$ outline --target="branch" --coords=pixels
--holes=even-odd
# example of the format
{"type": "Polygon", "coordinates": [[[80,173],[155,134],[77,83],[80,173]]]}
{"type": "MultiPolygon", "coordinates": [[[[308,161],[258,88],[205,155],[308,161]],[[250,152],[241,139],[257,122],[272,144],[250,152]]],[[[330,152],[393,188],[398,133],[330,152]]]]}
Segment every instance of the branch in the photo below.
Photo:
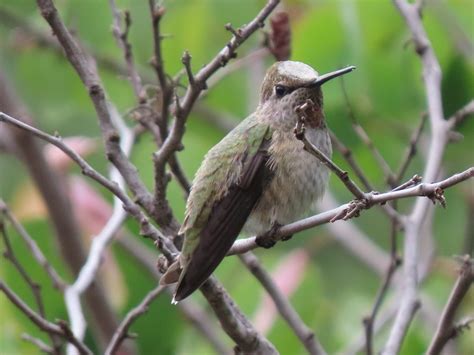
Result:
{"type": "Polygon", "coordinates": [[[80,354],[88,355],[92,355],[92,352],[87,348],[85,344],[76,338],[72,333],[66,323],[63,322],[58,325],[48,321],[39,315],[30,308],[5,284],[0,280],[0,289],[14,305],[34,323],[41,330],[47,333],[61,336],[76,347],[80,354]]]}
{"type": "Polygon", "coordinates": [[[164,140],[168,134],[168,122],[169,110],[173,95],[173,86],[169,84],[166,73],[165,74],[164,64],[161,51],[161,44],[162,38],[160,28],[160,23],[162,18],[165,13],[165,9],[162,5],[157,5],[155,0],[148,0],[152,22],[154,53],[151,63],[155,71],[161,92],[161,109],[160,116],[157,116],[156,122],[160,130],[162,140],[164,140]]]}
{"type": "MultiPolygon", "coordinates": [[[[95,279],[107,247],[123,224],[127,216],[127,212],[125,211],[119,198],[114,194],[113,211],[110,217],[98,235],[93,238],[87,258],[80,270],[74,283],[65,289],[64,297],[72,331],[79,339],[83,339],[86,329],[86,325],[80,301],[80,297],[90,286],[95,279]]],[[[120,146],[127,158],[131,152],[135,139],[135,135],[120,118],[119,114],[114,116],[117,120],[115,124],[118,129],[122,138],[120,146]]],[[[122,191],[126,190],[125,181],[123,177],[116,168],[112,168],[110,172],[110,181],[114,181],[115,185],[122,191]]]]}
{"type": "MultiPolygon", "coordinates": [[[[15,254],[12,246],[4,223],[4,219],[6,207],[2,206],[2,202],[0,199],[0,212],[4,215],[0,217],[0,233],[4,242],[5,248],[3,255],[7,260],[9,260],[14,267],[31,290],[34,299],[37,307],[38,311],[40,317],[45,318],[45,309],[41,292],[41,285],[32,279],[23,266],[17,258],[15,254]]],[[[59,343],[56,335],[49,333],[49,336],[54,347],[54,350],[57,355],[59,353],[60,343],[59,343]]]]}
{"type": "Polygon", "coordinates": [[[128,76],[135,94],[139,102],[143,101],[142,94],[142,85],[140,76],[135,66],[133,57],[132,48],[128,38],[130,27],[132,22],[130,12],[128,11],[124,11],[124,30],[121,29],[121,13],[117,7],[115,0],[109,0],[109,4],[113,15],[113,20],[112,31],[120,48],[122,49],[127,68],[128,76]]]}
{"type": "Polygon", "coordinates": [[[362,170],[362,169],[354,159],[352,151],[329,129],[329,133],[331,138],[332,145],[340,152],[343,157],[352,168],[355,174],[363,185],[367,191],[373,191],[374,189],[362,170]]]}
{"type": "Polygon", "coordinates": [[[278,4],[280,0],[269,0],[264,7],[250,23],[237,30],[239,35],[234,35],[224,48],[206,65],[195,75],[192,74],[189,53],[185,52],[182,59],[184,65],[188,76],[189,82],[185,95],[182,99],[175,97],[175,119],[170,131],[158,152],[154,153],[153,158],[154,159],[156,184],[155,191],[155,208],[162,212],[160,218],[170,219],[170,212],[163,208],[168,204],[164,198],[164,188],[166,187],[165,172],[165,164],[175,152],[182,149],[182,137],[184,133],[186,120],[194,104],[200,95],[202,91],[206,89],[206,82],[217,70],[226,65],[229,60],[235,57],[237,48],[246,40],[258,29],[262,27],[264,21],[278,4]]]}
{"type": "MultiPolygon", "coordinates": [[[[154,227],[136,204],[119,188],[117,184],[113,183],[96,171],[83,159],[75,152],[61,141],[59,137],[52,136],[21,122],[10,116],[0,112],[0,121],[6,122],[27,131],[40,138],[56,146],[72,159],[76,164],[80,166],[84,174],[94,179],[105,187],[122,201],[127,212],[131,215],[139,222],[141,234],[159,242],[160,249],[170,261],[176,256],[177,250],[168,238],[165,238],[161,232],[154,227]]],[[[203,292],[208,300],[213,306],[215,313],[223,324],[226,331],[236,342],[240,346],[246,349],[273,349],[273,345],[266,339],[255,331],[255,330],[248,320],[241,314],[239,310],[219,283],[214,279],[209,279],[204,287],[203,292]],[[235,328],[235,320],[238,319],[240,328],[235,328]],[[233,318],[237,313],[238,318],[233,318]]],[[[80,306],[76,303],[77,308],[80,306]]]]}
{"type": "Polygon", "coordinates": [[[55,354],[55,350],[45,343],[40,339],[34,337],[28,334],[24,333],[21,337],[24,341],[28,342],[36,346],[42,352],[48,354],[55,354]]]}
{"type": "Polygon", "coordinates": [[[305,121],[306,121],[308,112],[314,108],[314,103],[308,98],[305,103],[297,107],[295,110],[298,115],[298,121],[294,130],[295,136],[297,139],[302,141],[304,145],[304,149],[317,158],[328,168],[337,175],[347,188],[358,200],[365,200],[365,194],[350,178],[347,172],[338,167],[338,166],[327,157],[315,146],[308,140],[305,134],[305,121]]]}
{"type": "Polygon", "coordinates": [[[427,354],[431,355],[440,354],[443,348],[448,341],[456,336],[458,332],[458,328],[454,323],[454,319],[456,312],[469,289],[474,281],[474,266],[473,261],[467,254],[463,259],[457,280],[452,290],[442,314],[435,334],[427,350],[427,354]]]}
{"type": "MultiPolygon", "coordinates": [[[[358,205],[358,200],[354,200],[331,210],[285,225],[277,229],[272,239],[275,242],[280,241],[282,238],[310,228],[338,220],[347,215],[349,211],[356,209],[360,212],[373,206],[395,200],[411,197],[423,196],[436,200],[443,201],[442,191],[461,182],[474,177],[474,166],[462,172],[454,175],[444,180],[433,183],[424,183],[402,190],[379,193],[374,192],[366,194],[366,205],[362,206],[358,205]]],[[[240,239],[235,242],[227,255],[241,254],[259,247],[255,241],[256,237],[240,239]]],[[[354,217],[353,214],[350,218],[354,217]]]]}
{"type": "Polygon", "coordinates": [[[212,275],[200,288],[200,290],[218,318],[224,331],[234,340],[237,345],[235,349],[235,353],[264,354],[279,354],[271,342],[258,332],[244,314],[237,307],[227,292],[217,280],[212,275]]]}
{"type": "Polygon", "coordinates": [[[112,339],[107,348],[104,355],[112,355],[116,353],[122,342],[128,337],[129,337],[128,330],[134,321],[139,317],[147,312],[150,304],[158,297],[165,288],[166,287],[161,286],[157,286],[146,295],[140,303],[134,308],[128,312],[114,334],[112,339]]]}
{"type": "Polygon", "coordinates": [[[127,212],[136,218],[139,222],[141,226],[141,233],[146,236],[155,240],[157,240],[163,237],[159,231],[151,225],[149,221],[140,209],[126,194],[119,186],[117,183],[111,181],[97,171],[79,155],[62,141],[61,137],[57,136],[53,136],[20,121],[0,111],[0,121],[7,123],[26,131],[55,146],[65,153],[68,156],[80,167],[83,174],[94,180],[104,187],[121,200],[127,212]]]}
{"type": "Polygon", "coordinates": [[[322,355],[326,353],[317,339],[313,331],[308,328],[290,303],[281,292],[273,281],[271,277],[262,266],[256,256],[252,252],[248,252],[240,255],[240,259],[249,270],[262,285],[273,301],[278,311],[282,317],[288,324],[291,329],[300,340],[310,355],[322,355]]]}
{"type": "MultiPolygon", "coordinates": [[[[44,155],[40,144],[33,135],[23,129],[12,128],[7,130],[17,143],[19,156],[39,190],[47,207],[49,215],[54,226],[55,234],[62,257],[74,275],[78,273],[87,256],[85,252],[77,222],[73,214],[64,179],[50,166],[44,155]]],[[[91,311],[91,319],[97,331],[94,335],[101,344],[112,335],[116,325],[115,314],[106,298],[101,284],[96,284],[86,292],[86,302],[91,311]]],[[[28,114],[26,109],[18,99],[4,76],[0,74],[0,111],[5,111],[17,117],[20,124],[31,125],[32,119],[28,114]]]]}
{"type": "Polygon", "coordinates": [[[65,283],[56,271],[52,266],[44,255],[39,247],[35,241],[28,233],[25,229],[11,213],[8,207],[3,200],[0,199],[0,211],[11,224],[16,231],[24,241],[35,259],[44,269],[50,278],[52,282],[54,287],[62,291],[65,287],[65,283]]]}
{"type": "MultiPolygon", "coordinates": [[[[222,341],[216,331],[213,320],[210,319],[206,312],[202,309],[190,299],[185,302],[180,302],[177,306],[183,315],[214,348],[216,353],[223,354],[228,353],[228,348],[222,341]]],[[[157,281],[159,281],[161,274],[157,272],[156,254],[133,236],[129,235],[122,235],[117,239],[117,243],[140,265],[147,271],[149,275],[157,281]]],[[[167,293],[170,293],[169,288],[167,293]]]]}
{"type": "Polygon", "coordinates": [[[149,213],[155,217],[154,213],[152,197],[150,193],[139,177],[136,167],[130,162],[121,149],[119,143],[120,139],[113,122],[113,117],[117,112],[106,98],[107,96],[101,82],[96,69],[92,61],[76,42],[62,21],[56,8],[51,0],[36,0],[42,15],[49,24],[64,50],[66,57],[74,68],[88,91],[90,98],[94,105],[99,121],[105,146],[107,158],[116,166],[126,181],[128,186],[134,195],[137,202],[140,205],[149,213]]]}
{"type": "Polygon", "coordinates": [[[226,65],[229,60],[235,57],[237,48],[251,36],[256,31],[263,26],[266,19],[276,7],[281,0],[268,0],[265,6],[257,15],[257,16],[246,25],[238,29],[238,36],[233,36],[225,47],[206,65],[194,76],[196,85],[194,87],[189,85],[182,101],[181,115],[188,117],[187,116],[191,110],[192,106],[202,90],[206,87],[206,81],[220,68],[226,65]]]}
{"type": "Polygon", "coordinates": [[[448,124],[451,129],[453,129],[458,126],[468,117],[473,115],[474,113],[474,100],[471,100],[464,106],[454,113],[448,120],[448,124]]]}
{"type": "MultiPolygon", "coordinates": [[[[437,179],[446,145],[449,139],[450,128],[448,123],[444,118],[441,89],[441,79],[442,75],[440,66],[422,23],[421,18],[421,2],[409,3],[404,0],[394,0],[395,5],[406,23],[411,33],[416,52],[420,58],[423,70],[423,78],[427,105],[427,109],[430,125],[431,140],[423,176],[425,181],[433,181],[437,179]]],[[[402,343],[412,319],[413,314],[417,307],[418,301],[417,291],[418,281],[417,271],[418,267],[420,236],[424,219],[430,207],[429,201],[425,199],[417,199],[411,213],[408,217],[405,226],[403,277],[401,303],[382,354],[387,355],[397,354],[400,350],[402,343]]]]}
{"type": "MultiPolygon", "coordinates": [[[[345,221],[345,223],[329,223],[326,226],[332,237],[362,263],[371,269],[379,276],[383,276],[386,270],[386,266],[389,262],[390,257],[384,249],[376,244],[369,235],[365,234],[353,221],[345,221]]],[[[326,191],[324,197],[318,204],[317,208],[318,212],[322,212],[336,208],[341,205],[335,198],[330,191],[326,191]]]]}
{"type": "Polygon", "coordinates": [[[349,117],[354,131],[360,139],[367,147],[380,167],[384,175],[387,184],[391,187],[395,187],[396,183],[395,176],[392,170],[365,130],[360,124],[357,119],[349,99],[345,85],[344,79],[345,78],[341,77],[340,82],[349,117]]]}
{"type": "Polygon", "coordinates": [[[421,136],[427,117],[426,113],[422,113],[419,125],[411,137],[409,145],[405,152],[397,174],[395,180],[398,184],[402,180],[411,161],[416,153],[416,147],[421,136]]]}

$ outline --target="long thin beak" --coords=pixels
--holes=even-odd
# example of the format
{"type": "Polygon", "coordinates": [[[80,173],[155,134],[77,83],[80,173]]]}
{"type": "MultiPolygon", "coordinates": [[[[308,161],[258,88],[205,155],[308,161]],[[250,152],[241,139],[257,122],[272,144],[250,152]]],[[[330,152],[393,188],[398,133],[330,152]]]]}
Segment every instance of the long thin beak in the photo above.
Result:
{"type": "Polygon", "coordinates": [[[341,69],[328,73],[324,74],[320,76],[314,81],[308,85],[309,87],[316,86],[320,86],[326,82],[337,77],[353,71],[353,70],[357,68],[354,66],[351,66],[341,69]]]}

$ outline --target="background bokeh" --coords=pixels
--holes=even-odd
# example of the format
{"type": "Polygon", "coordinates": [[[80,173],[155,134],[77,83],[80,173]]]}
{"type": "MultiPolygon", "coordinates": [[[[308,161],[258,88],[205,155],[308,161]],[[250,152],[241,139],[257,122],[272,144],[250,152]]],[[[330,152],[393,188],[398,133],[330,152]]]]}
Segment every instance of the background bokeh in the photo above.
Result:
{"type": "MultiPolygon", "coordinates": [[[[391,1],[364,0],[360,1],[289,0],[282,3],[290,15],[292,34],[292,59],[307,63],[323,73],[347,65],[357,65],[357,70],[344,78],[344,83],[355,114],[391,167],[395,170],[426,106],[419,59],[414,53],[406,25],[391,1]]],[[[255,251],[269,271],[303,258],[298,284],[291,297],[292,304],[330,353],[341,351],[363,332],[362,319],[371,309],[380,281],[378,275],[336,242],[325,226],[307,231],[272,249],[255,251]]],[[[22,35],[21,29],[0,20],[0,70],[5,73],[39,127],[49,132],[58,132],[63,136],[99,137],[97,117],[84,87],[71,67],[63,58],[22,35]]],[[[167,72],[174,75],[182,69],[181,56],[185,48],[191,52],[194,71],[210,60],[225,44],[229,37],[223,25],[230,22],[236,27],[252,19],[265,2],[250,0],[163,1],[167,11],[162,23],[162,32],[169,35],[163,42],[163,53],[167,72]]],[[[426,1],[424,23],[443,72],[443,105],[447,117],[474,96],[474,5],[468,0],[426,1]]],[[[441,310],[456,277],[456,264],[452,256],[472,252],[474,232],[466,227],[474,217],[474,184],[467,182],[446,191],[447,209],[436,207],[433,230],[437,250],[431,273],[421,286],[422,291],[432,299],[434,309],[441,310]]],[[[70,279],[66,266],[61,260],[41,200],[21,163],[10,155],[0,155],[0,197],[6,201],[63,276],[70,279]]],[[[173,307],[168,296],[163,294],[150,308],[149,312],[133,325],[132,331],[138,334],[137,344],[142,354],[208,354],[212,349],[173,307]]],[[[122,61],[122,55],[111,33],[112,16],[107,1],[87,0],[58,0],[57,4],[65,21],[91,52],[122,61]]],[[[254,109],[263,72],[274,60],[268,56],[262,64],[257,63],[229,75],[212,88],[203,101],[206,106],[236,123],[254,109]]],[[[350,148],[369,178],[380,191],[387,190],[381,170],[369,152],[351,129],[340,80],[324,86],[326,116],[330,127],[350,148]]],[[[106,282],[109,294],[120,315],[138,303],[156,282],[120,249],[113,246],[113,263],[107,264],[113,282],[106,282]]],[[[216,273],[243,311],[252,318],[261,309],[263,290],[236,257],[226,258],[216,273]]],[[[194,112],[189,119],[184,140],[185,149],[178,155],[189,177],[193,175],[207,150],[226,134],[194,112]]],[[[26,331],[39,337],[44,336],[1,295],[0,300],[0,354],[36,354],[38,349],[20,340],[20,334],[26,331]]],[[[155,76],[148,64],[152,54],[151,26],[147,1],[117,1],[120,8],[130,9],[133,22],[130,37],[136,61],[148,80],[154,82],[155,76]]],[[[52,288],[49,280],[27,252],[22,242],[11,232],[13,247],[28,270],[43,286],[47,314],[52,319],[67,317],[60,293],[52,288]]],[[[474,120],[467,119],[459,129],[465,138],[448,146],[444,161],[444,174],[449,175],[473,165],[474,158],[474,120]]],[[[115,73],[99,66],[109,97],[123,113],[135,106],[135,98],[129,82],[115,73]]],[[[372,209],[354,221],[375,243],[384,249],[389,245],[390,222],[378,209],[372,209]]],[[[413,324],[402,350],[403,354],[418,354],[424,352],[436,325],[418,317],[413,324]]],[[[278,318],[268,330],[269,338],[283,354],[304,353],[304,348],[282,320],[278,318]]],[[[143,179],[151,189],[153,183],[151,155],[155,148],[151,137],[143,136],[131,154],[143,179]]],[[[1,0],[0,7],[9,10],[40,30],[50,31],[31,0],[1,0]]],[[[28,302],[32,302],[30,291],[9,263],[3,258],[0,262],[0,275],[28,302]]],[[[427,125],[416,157],[405,177],[422,172],[429,130],[427,125]]],[[[173,181],[169,188],[169,199],[177,217],[182,218],[184,210],[183,193],[173,181]]],[[[106,173],[107,165],[101,144],[87,159],[94,167],[106,173]]],[[[332,176],[330,188],[341,203],[350,200],[352,195],[332,176]]],[[[240,58],[258,47],[263,37],[257,33],[237,51],[240,58]]],[[[474,333],[460,337],[459,353],[468,354],[474,347],[474,333]]],[[[470,291],[460,313],[474,313],[474,292],[470,291]]],[[[139,235],[135,221],[127,221],[126,226],[130,233],[139,235]]],[[[91,182],[94,189],[110,202],[112,196],[91,182]]],[[[409,210],[414,200],[400,202],[401,210],[409,210]]],[[[336,152],[334,161],[347,168],[343,159],[336,152]]],[[[386,333],[382,331],[376,342],[378,348],[386,333]]],[[[196,294],[192,297],[205,305],[201,295],[196,294]]],[[[78,168],[70,167],[70,174],[79,174],[78,168]]],[[[92,337],[88,333],[87,342],[93,347],[92,337]]],[[[150,241],[142,241],[153,250],[150,241]]]]}

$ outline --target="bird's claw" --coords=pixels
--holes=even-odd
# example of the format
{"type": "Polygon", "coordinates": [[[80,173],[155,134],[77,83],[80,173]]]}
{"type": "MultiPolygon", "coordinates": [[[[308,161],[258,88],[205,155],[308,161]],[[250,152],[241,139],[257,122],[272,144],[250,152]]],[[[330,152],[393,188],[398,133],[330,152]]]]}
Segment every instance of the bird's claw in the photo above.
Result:
{"type": "MultiPolygon", "coordinates": [[[[272,247],[276,244],[276,241],[274,237],[276,233],[281,226],[282,225],[278,223],[274,223],[270,229],[270,230],[263,234],[256,237],[256,244],[261,247],[268,249],[272,247]]],[[[282,238],[282,240],[287,240],[291,238],[291,236],[287,237],[286,238],[286,239],[282,238]]]]}

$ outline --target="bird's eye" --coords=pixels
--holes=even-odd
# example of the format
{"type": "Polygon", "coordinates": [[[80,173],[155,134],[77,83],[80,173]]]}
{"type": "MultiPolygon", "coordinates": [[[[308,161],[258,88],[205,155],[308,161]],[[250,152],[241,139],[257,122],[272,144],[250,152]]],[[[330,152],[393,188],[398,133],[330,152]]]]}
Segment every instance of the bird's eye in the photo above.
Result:
{"type": "Polygon", "coordinates": [[[285,86],[281,85],[276,85],[275,88],[275,93],[278,98],[280,98],[284,96],[290,92],[289,88],[285,86]]]}

